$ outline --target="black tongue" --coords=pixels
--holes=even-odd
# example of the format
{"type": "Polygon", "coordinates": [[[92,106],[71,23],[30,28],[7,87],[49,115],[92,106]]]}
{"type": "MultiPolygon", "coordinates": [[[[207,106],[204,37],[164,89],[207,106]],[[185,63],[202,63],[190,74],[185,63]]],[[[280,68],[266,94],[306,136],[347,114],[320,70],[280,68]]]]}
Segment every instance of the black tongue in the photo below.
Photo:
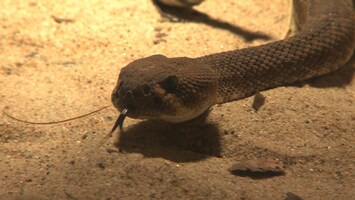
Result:
{"type": "Polygon", "coordinates": [[[121,132],[123,132],[122,128],[123,126],[123,122],[127,115],[128,109],[123,109],[121,113],[118,117],[109,134],[108,134],[103,138],[99,144],[101,146],[108,138],[112,137],[113,132],[115,132],[115,131],[119,125],[120,127],[121,132]]]}
{"type": "Polygon", "coordinates": [[[108,134],[103,138],[99,144],[101,146],[108,138],[112,137],[113,133],[117,128],[119,126],[122,133],[123,131],[123,123],[125,118],[128,111],[128,109],[123,109],[116,121],[114,125],[109,134],[108,134]]]}
{"type": "Polygon", "coordinates": [[[117,128],[118,126],[120,127],[120,131],[123,131],[123,124],[124,120],[126,117],[126,115],[128,111],[128,109],[123,109],[116,121],[110,133],[112,134],[117,128]]]}

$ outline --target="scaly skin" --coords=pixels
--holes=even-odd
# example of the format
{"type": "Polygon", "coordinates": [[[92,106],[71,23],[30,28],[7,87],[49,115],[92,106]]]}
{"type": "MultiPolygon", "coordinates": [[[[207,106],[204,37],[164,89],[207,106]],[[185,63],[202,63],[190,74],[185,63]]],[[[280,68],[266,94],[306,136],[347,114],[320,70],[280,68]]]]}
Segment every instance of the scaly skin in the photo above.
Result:
{"type": "Polygon", "coordinates": [[[127,116],[134,118],[155,119],[177,122],[187,121],[196,117],[214,104],[232,101],[250,96],[257,92],[298,81],[304,80],[331,72],[341,67],[349,60],[353,53],[355,40],[355,26],[354,13],[351,0],[293,0],[294,19],[298,32],[293,36],[282,40],[259,46],[209,55],[196,58],[181,57],[177,58],[168,58],[161,55],[157,55],[137,60],[122,68],[117,85],[112,94],[113,105],[120,111],[128,109],[127,116]]]}

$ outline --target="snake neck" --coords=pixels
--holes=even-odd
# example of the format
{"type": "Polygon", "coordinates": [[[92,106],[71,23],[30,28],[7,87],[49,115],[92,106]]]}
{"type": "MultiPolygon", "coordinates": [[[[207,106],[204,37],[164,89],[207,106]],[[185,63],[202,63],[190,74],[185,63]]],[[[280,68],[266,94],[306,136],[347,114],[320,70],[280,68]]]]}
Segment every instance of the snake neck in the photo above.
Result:
{"type": "Polygon", "coordinates": [[[339,11],[335,9],[336,15],[329,14],[328,9],[326,15],[314,16],[312,20],[304,23],[302,31],[292,37],[260,46],[231,51],[224,52],[196,58],[206,66],[214,70],[218,77],[218,94],[215,103],[223,103],[251,96],[257,92],[265,90],[322,75],[333,71],[344,65],[352,56],[354,47],[354,35],[353,14],[351,8],[339,11]]]}

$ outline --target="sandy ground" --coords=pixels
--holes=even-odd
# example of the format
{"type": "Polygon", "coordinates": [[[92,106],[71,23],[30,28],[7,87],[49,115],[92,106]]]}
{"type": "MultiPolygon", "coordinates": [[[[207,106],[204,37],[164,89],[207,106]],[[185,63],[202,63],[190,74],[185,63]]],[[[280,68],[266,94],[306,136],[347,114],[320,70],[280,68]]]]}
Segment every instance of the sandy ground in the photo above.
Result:
{"type": "Polygon", "coordinates": [[[150,1],[135,0],[103,1],[57,1],[53,0],[31,1],[0,0],[0,108],[19,118],[37,122],[61,120],[90,112],[106,105],[111,107],[96,114],[66,123],[49,125],[30,125],[13,120],[0,113],[0,199],[195,199],[286,199],[286,193],[291,192],[305,199],[353,199],[355,192],[354,173],[355,143],[355,84],[353,80],[354,62],[339,72],[313,80],[301,86],[282,87],[263,92],[266,99],[265,105],[256,113],[251,107],[253,97],[213,107],[205,121],[198,119],[188,123],[174,125],[162,122],[127,119],[125,123],[126,133],[116,135],[100,146],[99,142],[110,130],[118,114],[110,102],[110,94],[115,85],[120,69],[133,60],[158,53],[170,56],[188,56],[192,57],[265,43],[282,38],[288,27],[289,5],[283,0],[262,1],[256,0],[242,0],[208,1],[195,8],[211,17],[210,21],[175,23],[163,21],[150,1]],[[241,177],[230,174],[227,168],[235,162],[253,158],[272,158],[281,160],[285,167],[286,175],[266,178],[241,177]],[[273,39],[266,40],[261,37],[249,38],[249,34],[269,36],[273,39]]]}

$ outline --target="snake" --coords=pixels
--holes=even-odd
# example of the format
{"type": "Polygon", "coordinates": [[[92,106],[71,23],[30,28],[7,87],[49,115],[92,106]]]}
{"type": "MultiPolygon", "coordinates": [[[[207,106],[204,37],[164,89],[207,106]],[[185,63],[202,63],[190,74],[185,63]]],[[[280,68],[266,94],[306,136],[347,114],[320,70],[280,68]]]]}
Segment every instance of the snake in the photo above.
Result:
{"type": "MultiPolygon", "coordinates": [[[[122,127],[123,120],[126,116],[131,118],[161,120],[176,123],[192,120],[202,114],[212,106],[249,97],[259,92],[305,80],[335,71],[346,64],[353,55],[355,40],[355,22],[353,2],[349,0],[293,0],[291,4],[292,8],[290,34],[283,39],[256,46],[216,53],[193,58],[189,57],[169,57],[159,54],[135,60],[124,67],[120,71],[117,82],[112,92],[111,100],[115,108],[121,113],[112,131],[118,126],[122,127]]],[[[164,3],[172,2],[171,6],[192,6],[199,3],[203,0],[160,0],[164,3]]]]}

